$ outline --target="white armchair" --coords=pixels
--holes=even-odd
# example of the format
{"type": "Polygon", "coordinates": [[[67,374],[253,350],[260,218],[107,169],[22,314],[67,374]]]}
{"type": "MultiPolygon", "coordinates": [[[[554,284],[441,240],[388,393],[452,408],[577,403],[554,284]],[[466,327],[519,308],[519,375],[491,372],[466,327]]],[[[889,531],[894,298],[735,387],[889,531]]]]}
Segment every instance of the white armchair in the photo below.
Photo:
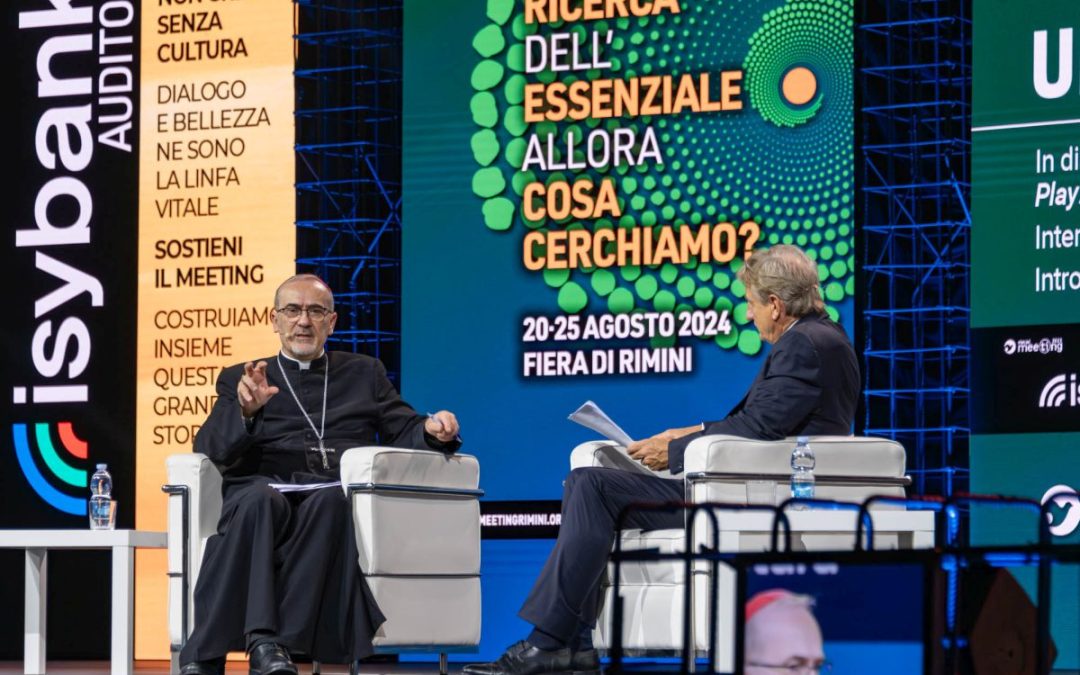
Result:
{"type": "MultiPolygon", "coordinates": [[[[447,456],[439,452],[380,447],[360,447],[344,452],[341,463],[342,490],[351,495],[359,562],[373,594],[387,619],[374,638],[377,652],[425,651],[441,653],[440,665],[445,672],[446,651],[472,651],[480,639],[480,588],[479,467],[475,457],[460,454],[447,456]]],[[[221,474],[204,454],[174,454],[167,459],[169,505],[168,516],[169,627],[175,673],[176,656],[193,628],[193,593],[207,539],[215,533],[221,509],[221,474]]]]}
{"type": "MultiPolygon", "coordinates": [[[[687,501],[747,504],[746,481],[753,480],[773,482],[777,505],[788,497],[793,438],[780,441],[758,441],[728,436],[707,436],[694,440],[686,449],[684,473],[652,472],[662,478],[684,478],[687,501]]],[[[673,654],[682,648],[685,568],[681,561],[623,563],[619,589],[623,600],[623,646],[631,654],[673,654]]],[[[853,437],[810,437],[816,460],[816,497],[858,503],[873,495],[905,496],[905,454],[902,445],[886,439],[853,437]]],[[[855,539],[856,512],[812,510],[789,512],[793,550],[852,550],[855,539]]],[[[910,512],[884,505],[872,511],[875,548],[929,548],[935,543],[933,513],[910,512]]],[[[768,549],[773,515],[763,511],[719,512],[719,551],[751,551],[768,549]]],[[[731,569],[721,564],[718,581],[719,595],[716,666],[722,670],[734,669],[735,576],[731,569]]],[[[648,471],[612,442],[593,442],[580,445],[571,454],[571,468],[598,466],[641,472],[648,471]]],[[[708,564],[694,563],[691,635],[695,650],[701,654],[708,647],[708,564]]],[[[665,553],[682,552],[685,542],[684,530],[625,530],[620,534],[622,550],[654,549],[665,553]]],[[[611,646],[612,626],[612,568],[602,590],[603,604],[594,634],[595,645],[603,650],[611,646]]],[[[704,516],[697,517],[694,546],[712,545],[712,534],[704,516]]]]}

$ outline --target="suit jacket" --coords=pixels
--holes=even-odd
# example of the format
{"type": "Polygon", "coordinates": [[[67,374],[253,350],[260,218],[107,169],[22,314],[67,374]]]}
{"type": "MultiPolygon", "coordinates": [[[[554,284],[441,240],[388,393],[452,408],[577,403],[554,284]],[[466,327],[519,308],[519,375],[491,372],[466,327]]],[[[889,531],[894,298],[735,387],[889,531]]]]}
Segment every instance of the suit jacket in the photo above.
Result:
{"type": "Polygon", "coordinates": [[[223,468],[227,484],[254,475],[267,476],[284,482],[309,482],[336,479],[339,475],[340,454],[350,447],[376,444],[453,452],[461,443],[443,444],[423,431],[425,416],[419,414],[402,399],[388,379],[383,364],[376,359],[360,354],[327,351],[326,357],[314,360],[309,369],[301,370],[297,362],[285,357],[267,357],[266,379],[280,390],[257,413],[251,423],[244,421],[237,398],[237,387],[243,372],[243,363],[222,370],[217,383],[218,398],[207,420],[195,437],[194,448],[223,468]],[[321,426],[327,366],[330,374],[326,380],[326,418],[323,443],[335,452],[328,453],[329,469],[323,469],[321,453],[312,450],[318,446],[318,438],[301,410],[300,404],[317,428],[321,426]],[[285,377],[292,386],[300,405],[290,392],[285,377]]]}
{"type": "Polygon", "coordinates": [[[851,433],[860,389],[860,374],[854,350],[843,329],[824,314],[812,314],[803,317],[778,339],[743,399],[722,420],[704,423],[704,430],[673,441],[669,445],[669,466],[672,473],[683,472],[685,449],[692,440],[705,435],[724,434],[763,440],[777,440],[794,435],[847,435],[851,433]]]}

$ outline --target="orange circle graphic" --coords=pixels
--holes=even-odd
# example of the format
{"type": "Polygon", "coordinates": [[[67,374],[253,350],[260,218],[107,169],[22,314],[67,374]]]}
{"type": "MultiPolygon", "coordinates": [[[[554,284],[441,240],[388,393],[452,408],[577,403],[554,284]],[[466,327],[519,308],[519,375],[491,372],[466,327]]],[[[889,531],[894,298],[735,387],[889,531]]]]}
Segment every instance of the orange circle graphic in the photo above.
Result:
{"type": "Polygon", "coordinates": [[[802,105],[812,100],[817,90],[817,83],[815,75],[807,68],[802,66],[793,68],[785,74],[782,84],[782,92],[785,99],[793,105],[802,105]]]}

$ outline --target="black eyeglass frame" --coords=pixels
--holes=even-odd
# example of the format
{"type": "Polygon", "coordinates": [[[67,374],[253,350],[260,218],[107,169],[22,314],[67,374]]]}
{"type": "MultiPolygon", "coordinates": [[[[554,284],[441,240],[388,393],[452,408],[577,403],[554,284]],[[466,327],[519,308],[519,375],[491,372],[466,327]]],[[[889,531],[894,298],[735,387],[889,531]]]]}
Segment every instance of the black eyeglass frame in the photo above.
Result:
{"type": "Polygon", "coordinates": [[[303,314],[307,314],[308,318],[314,321],[322,321],[335,312],[333,310],[319,305],[306,306],[302,307],[295,305],[287,305],[284,307],[278,308],[274,308],[275,312],[279,313],[291,321],[298,320],[303,314]]]}

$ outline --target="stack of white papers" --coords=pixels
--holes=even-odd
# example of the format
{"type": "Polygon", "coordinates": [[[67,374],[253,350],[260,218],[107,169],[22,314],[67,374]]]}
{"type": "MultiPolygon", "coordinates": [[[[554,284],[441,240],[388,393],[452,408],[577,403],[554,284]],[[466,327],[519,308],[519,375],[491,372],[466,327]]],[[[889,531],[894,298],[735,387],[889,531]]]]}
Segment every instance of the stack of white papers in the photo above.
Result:
{"type": "Polygon", "coordinates": [[[591,400],[586,402],[570,415],[569,419],[592,430],[624,447],[633,442],[626,432],[591,400]]]}

